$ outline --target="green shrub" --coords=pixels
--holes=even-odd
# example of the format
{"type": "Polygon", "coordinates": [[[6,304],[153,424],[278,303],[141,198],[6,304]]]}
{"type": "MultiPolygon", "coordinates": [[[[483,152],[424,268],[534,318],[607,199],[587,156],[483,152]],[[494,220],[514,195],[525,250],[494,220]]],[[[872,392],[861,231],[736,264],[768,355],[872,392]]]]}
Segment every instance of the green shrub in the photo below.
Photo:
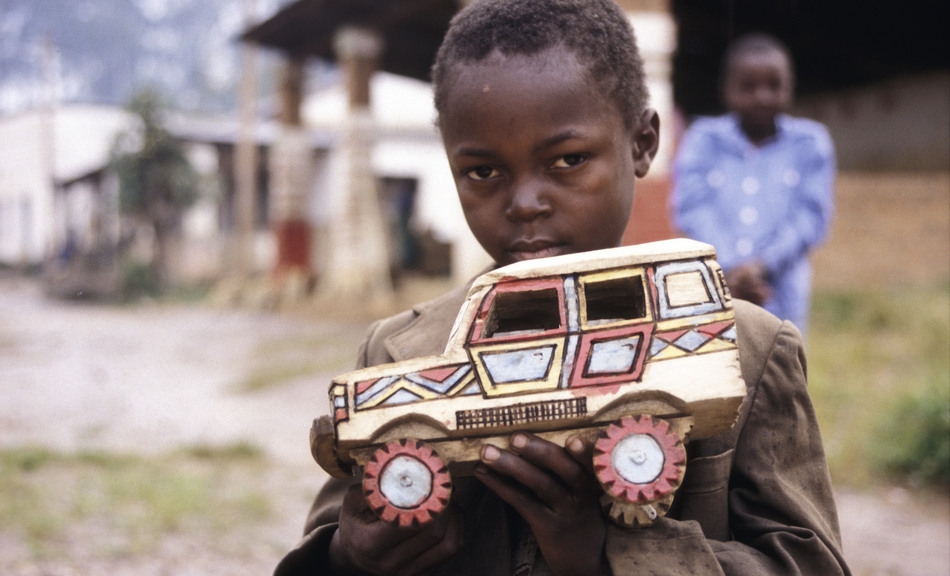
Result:
{"type": "Polygon", "coordinates": [[[122,268],[122,286],[121,290],[122,298],[127,301],[131,301],[142,298],[151,297],[156,297],[161,292],[159,284],[153,276],[152,272],[147,264],[138,261],[130,260],[125,262],[122,268]]]}
{"type": "Polygon", "coordinates": [[[929,386],[921,391],[904,393],[896,402],[889,413],[885,414],[875,440],[872,454],[876,464],[886,472],[908,476],[911,481],[918,484],[950,486],[950,390],[945,382],[939,382],[935,377],[929,386]]]}
{"type": "Polygon", "coordinates": [[[815,292],[808,343],[808,365],[809,387],[821,428],[834,484],[861,488],[883,480],[935,484],[947,483],[948,456],[947,451],[950,378],[950,285],[939,283],[934,285],[869,288],[864,290],[815,292]]]}

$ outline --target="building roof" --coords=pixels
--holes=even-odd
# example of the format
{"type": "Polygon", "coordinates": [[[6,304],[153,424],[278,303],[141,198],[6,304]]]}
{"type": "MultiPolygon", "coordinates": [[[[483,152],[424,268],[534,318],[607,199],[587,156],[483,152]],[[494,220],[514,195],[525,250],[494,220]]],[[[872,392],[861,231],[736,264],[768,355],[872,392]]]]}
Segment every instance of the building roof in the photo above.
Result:
{"type": "Polygon", "coordinates": [[[311,56],[328,61],[334,61],[333,38],[336,30],[347,25],[359,26],[380,32],[385,44],[380,68],[385,71],[422,80],[428,80],[430,67],[451,18],[458,9],[458,3],[453,0],[299,0],[284,7],[268,19],[244,32],[240,39],[296,55],[311,56]]]}

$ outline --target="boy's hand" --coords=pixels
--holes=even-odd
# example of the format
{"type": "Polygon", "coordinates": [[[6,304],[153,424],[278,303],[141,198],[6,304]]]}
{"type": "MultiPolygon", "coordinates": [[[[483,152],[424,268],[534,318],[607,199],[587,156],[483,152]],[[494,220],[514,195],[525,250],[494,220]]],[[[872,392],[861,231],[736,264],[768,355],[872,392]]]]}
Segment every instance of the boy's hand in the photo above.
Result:
{"type": "Polygon", "coordinates": [[[771,297],[772,289],[768,279],[768,272],[764,265],[757,261],[753,261],[733,268],[725,272],[726,282],[733,297],[744,299],[756,304],[760,305],[771,297]]]}
{"type": "Polygon", "coordinates": [[[380,520],[367,504],[362,494],[361,486],[357,484],[348,489],[342,504],[339,527],[333,537],[330,547],[330,559],[334,574],[350,576],[374,575],[387,576],[410,576],[425,574],[454,556],[462,546],[463,526],[460,510],[453,501],[436,519],[421,528],[400,528],[380,520]]]}
{"type": "Polygon", "coordinates": [[[589,576],[610,573],[605,554],[606,525],[598,499],[602,492],[592,471],[593,444],[578,437],[569,438],[566,449],[530,434],[518,433],[511,437],[508,451],[486,444],[481,451],[482,464],[476,468],[476,476],[501,498],[514,507],[530,525],[546,562],[558,576],[578,575],[589,576]]]}

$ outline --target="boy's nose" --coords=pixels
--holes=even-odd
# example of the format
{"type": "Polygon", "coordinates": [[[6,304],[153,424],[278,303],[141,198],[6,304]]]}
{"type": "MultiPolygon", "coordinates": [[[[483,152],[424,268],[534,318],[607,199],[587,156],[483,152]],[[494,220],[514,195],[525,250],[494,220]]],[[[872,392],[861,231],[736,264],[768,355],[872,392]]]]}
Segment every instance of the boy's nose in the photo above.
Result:
{"type": "Polygon", "coordinates": [[[776,96],[776,91],[768,87],[760,87],[754,92],[754,97],[757,103],[762,104],[771,104],[775,100],[776,96]]]}
{"type": "Polygon", "coordinates": [[[516,182],[512,189],[509,203],[505,215],[510,221],[531,221],[549,214],[554,210],[543,189],[543,185],[535,179],[530,179],[522,182],[516,182]]]}

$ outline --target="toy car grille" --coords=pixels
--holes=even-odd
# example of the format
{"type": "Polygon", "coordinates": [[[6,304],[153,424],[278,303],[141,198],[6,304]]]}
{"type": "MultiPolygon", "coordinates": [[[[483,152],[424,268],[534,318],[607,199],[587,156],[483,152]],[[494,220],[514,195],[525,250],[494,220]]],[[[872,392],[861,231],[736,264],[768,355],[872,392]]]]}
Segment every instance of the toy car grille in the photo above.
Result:
{"type": "Polygon", "coordinates": [[[571,419],[587,415],[586,398],[571,399],[524,403],[501,407],[456,411],[457,426],[458,430],[467,429],[498,427],[508,427],[537,422],[541,421],[571,419]]]}

